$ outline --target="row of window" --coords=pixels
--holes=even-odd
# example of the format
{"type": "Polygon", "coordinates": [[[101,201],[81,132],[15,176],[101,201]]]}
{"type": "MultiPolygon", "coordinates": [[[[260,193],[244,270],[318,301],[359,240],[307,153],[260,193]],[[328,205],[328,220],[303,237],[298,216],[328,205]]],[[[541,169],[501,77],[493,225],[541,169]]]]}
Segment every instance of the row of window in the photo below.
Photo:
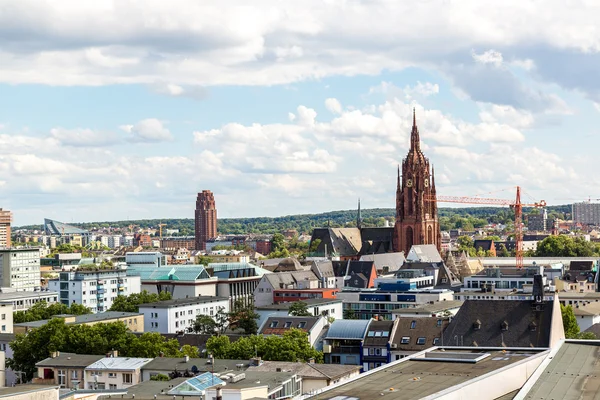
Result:
{"type": "MultiPolygon", "coordinates": [[[[277,321],[272,321],[269,326],[271,328],[277,328],[279,324],[279,322],[277,321]]],[[[283,326],[283,328],[291,328],[292,326],[292,322],[290,321],[286,321],[283,326]]],[[[304,321],[298,323],[297,328],[301,329],[306,327],[306,322],[304,321]]]]}
{"type": "MultiPolygon", "coordinates": [[[[424,337],[418,337],[416,341],[416,344],[419,345],[425,345],[426,343],[426,338],[424,337]]],[[[410,344],[411,337],[407,336],[405,336],[401,338],[401,344],[410,344]]],[[[434,338],[433,343],[433,345],[438,345],[439,341],[439,338],[434,338]]]]}
{"type": "Polygon", "coordinates": [[[389,331],[369,331],[367,335],[369,337],[389,337],[389,331]]]}

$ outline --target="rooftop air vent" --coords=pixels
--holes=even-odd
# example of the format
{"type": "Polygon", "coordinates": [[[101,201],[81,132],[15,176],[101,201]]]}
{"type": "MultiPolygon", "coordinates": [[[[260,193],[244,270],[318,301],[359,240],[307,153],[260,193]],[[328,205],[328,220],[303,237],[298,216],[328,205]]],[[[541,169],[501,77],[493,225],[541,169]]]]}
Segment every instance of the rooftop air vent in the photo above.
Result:
{"type": "Polygon", "coordinates": [[[508,323],[507,321],[503,321],[501,325],[502,332],[503,331],[508,331],[508,323]]]}
{"type": "Polygon", "coordinates": [[[481,328],[481,322],[478,318],[473,324],[473,329],[476,330],[480,330],[481,328]]]}

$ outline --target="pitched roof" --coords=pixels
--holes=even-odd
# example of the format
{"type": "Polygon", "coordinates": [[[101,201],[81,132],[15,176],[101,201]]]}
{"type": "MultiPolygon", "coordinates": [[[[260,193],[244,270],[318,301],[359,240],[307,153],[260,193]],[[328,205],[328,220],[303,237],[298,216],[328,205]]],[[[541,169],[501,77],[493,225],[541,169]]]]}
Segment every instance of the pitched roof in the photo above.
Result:
{"type": "Polygon", "coordinates": [[[461,307],[444,334],[444,345],[455,345],[458,337],[462,346],[499,347],[504,345],[508,347],[550,347],[550,332],[552,328],[552,317],[553,301],[547,302],[541,307],[541,311],[536,311],[532,301],[524,300],[466,300],[461,307]],[[505,322],[507,329],[502,329],[505,322]]]}
{"type": "Polygon", "coordinates": [[[204,358],[189,358],[187,363],[183,357],[176,358],[166,357],[157,357],[143,366],[141,370],[168,371],[174,371],[175,369],[179,371],[192,370],[194,366],[201,372],[204,371],[219,371],[220,373],[247,369],[249,366],[249,360],[233,360],[215,359],[211,360],[204,358]]]}
{"type": "Polygon", "coordinates": [[[332,262],[329,260],[317,260],[313,261],[311,270],[315,273],[318,278],[334,277],[335,275],[332,262]]]}
{"type": "Polygon", "coordinates": [[[285,288],[290,285],[295,286],[299,281],[314,280],[318,280],[317,276],[311,271],[297,271],[293,272],[280,272],[263,275],[268,281],[274,289],[281,289],[285,288]]]}
{"type": "Polygon", "coordinates": [[[373,320],[369,325],[364,342],[364,346],[386,346],[392,335],[392,329],[394,325],[394,321],[377,321],[373,320]]]}
{"type": "Polygon", "coordinates": [[[361,366],[355,365],[318,364],[291,362],[269,361],[265,361],[259,366],[254,366],[249,368],[248,371],[255,372],[267,372],[288,371],[298,375],[304,379],[334,379],[351,374],[360,370],[361,366]]]}
{"type": "Polygon", "coordinates": [[[393,310],[392,313],[399,314],[429,314],[446,311],[447,310],[461,307],[464,301],[456,300],[451,300],[449,301],[440,301],[432,303],[424,304],[420,306],[412,308],[404,308],[393,310]]]}
{"type": "Polygon", "coordinates": [[[362,243],[361,234],[360,230],[357,228],[318,228],[313,230],[311,241],[320,240],[321,242],[318,247],[317,252],[324,253],[326,245],[328,253],[334,253],[340,256],[354,256],[360,251],[362,243]]]}
{"type": "Polygon", "coordinates": [[[372,278],[371,274],[376,273],[374,270],[374,261],[334,261],[333,266],[334,272],[336,277],[351,277],[345,281],[345,286],[360,288],[366,288],[368,283],[372,278]]]}
{"type": "Polygon", "coordinates": [[[105,357],[89,365],[85,370],[122,370],[126,371],[133,370],[140,368],[154,359],[150,358],[145,358],[123,357],[105,357]]]}
{"type": "Polygon", "coordinates": [[[340,339],[363,340],[366,332],[372,320],[343,320],[338,319],[332,323],[326,335],[326,339],[340,339]]]}
{"type": "Polygon", "coordinates": [[[442,332],[448,327],[449,323],[448,318],[429,317],[414,318],[406,317],[398,317],[397,321],[391,342],[396,345],[398,350],[407,351],[417,351],[425,349],[435,345],[434,341],[436,338],[441,340],[442,332]],[[425,342],[417,342],[421,338],[425,338],[425,342]]]}
{"type": "Polygon", "coordinates": [[[406,257],[408,261],[433,262],[437,263],[443,261],[437,249],[436,245],[430,244],[424,245],[413,245],[410,250],[406,257]]]}
{"type": "Polygon", "coordinates": [[[477,250],[481,249],[485,251],[491,251],[494,245],[494,241],[489,239],[478,239],[474,241],[474,248],[477,250]]]}
{"type": "Polygon", "coordinates": [[[79,367],[84,368],[104,358],[104,356],[100,355],[90,355],[70,353],[59,352],[58,356],[47,358],[35,364],[38,367],[79,367]]]}
{"type": "Polygon", "coordinates": [[[366,254],[360,257],[360,261],[373,261],[377,270],[380,271],[387,267],[389,272],[394,272],[400,269],[405,262],[404,252],[397,252],[393,253],[373,254],[366,254]]]}
{"type": "Polygon", "coordinates": [[[285,316],[274,316],[268,318],[263,324],[259,332],[259,334],[271,335],[269,334],[280,335],[292,329],[300,329],[306,332],[310,332],[322,317],[312,317],[314,316],[307,317],[285,316]]]}

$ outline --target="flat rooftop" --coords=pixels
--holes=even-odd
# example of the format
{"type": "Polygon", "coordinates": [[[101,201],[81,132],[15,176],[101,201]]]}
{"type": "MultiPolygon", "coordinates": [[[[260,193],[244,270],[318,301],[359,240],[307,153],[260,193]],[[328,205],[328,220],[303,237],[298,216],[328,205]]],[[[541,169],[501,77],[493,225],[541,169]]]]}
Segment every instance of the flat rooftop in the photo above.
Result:
{"type": "Polygon", "coordinates": [[[25,292],[21,291],[19,292],[12,292],[0,293],[0,302],[10,301],[23,299],[36,298],[45,298],[54,296],[58,296],[58,292],[50,291],[29,291],[25,292]]]}
{"type": "Polygon", "coordinates": [[[141,304],[139,307],[142,308],[170,308],[191,305],[209,303],[220,301],[229,301],[229,298],[225,297],[211,296],[199,296],[199,297],[179,299],[165,300],[152,303],[141,304]]]}
{"type": "Polygon", "coordinates": [[[598,361],[600,357],[600,342],[590,341],[574,341],[564,343],[528,393],[524,398],[540,400],[551,399],[575,400],[600,399],[600,365],[598,361]]]}
{"type": "MultiPolygon", "coordinates": [[[[80,315],[76,316],[70,315],[57,315],[52,318],[66,318],[75,317],[75,322],[66,322],[67,325],[71,324],[75,325],[80,324],[84,324],[96,322],[108,321],[116,319],[129,318],[133,318],[142,316],[144,315],[141,313],[119,312],[115,311],[108,311],[100,313],[80,315]]],[[[37,320],[39,321],[34,321],[19,323],[15,323],[14,326],[19,327],[37,328],[47,324],[49,320],[37,320]]]]}
{"type": "Polygon", "coordinates": [[[461,384],[520,361],[539,354],[541,350],[512,350],[460,349],[452,348],[445,351],[433,350],[427,353],[426,361],[419,361],[413,358],[393,362],[384,366],[372,373],[363,374],[347,383],[318,394],[318,398],[322,400],[346,397],[356,399],[373,399],[382,397],[386,400],[410,400],[423,398],[461,384]]]}
{"type": "Polygon", "coordinates": [[[397,309],[392,311],[392,313],[397,314],[427,314],[439,312],[444,311],[449,309],[458,308],[463,305],[463,301],[455,300],[451,300],[447,301],[439,301],[432,304],[426,304],[419,306],[411,308],[397,309]]]}

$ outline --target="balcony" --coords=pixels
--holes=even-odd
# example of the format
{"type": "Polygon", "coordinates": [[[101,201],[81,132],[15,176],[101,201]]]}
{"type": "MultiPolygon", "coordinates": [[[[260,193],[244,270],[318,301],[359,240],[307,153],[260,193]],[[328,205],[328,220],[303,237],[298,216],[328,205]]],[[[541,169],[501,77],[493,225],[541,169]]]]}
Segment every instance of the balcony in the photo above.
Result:
{"type": "Polygon", "coordinates": [[[334,353],[341,354],[360,354],[361,350],[360,351],[360,346],[349,346],[345,345],[347,346],[340,346],[332,347],[331,349],[331,353],[334,354],[334,353]]]}

